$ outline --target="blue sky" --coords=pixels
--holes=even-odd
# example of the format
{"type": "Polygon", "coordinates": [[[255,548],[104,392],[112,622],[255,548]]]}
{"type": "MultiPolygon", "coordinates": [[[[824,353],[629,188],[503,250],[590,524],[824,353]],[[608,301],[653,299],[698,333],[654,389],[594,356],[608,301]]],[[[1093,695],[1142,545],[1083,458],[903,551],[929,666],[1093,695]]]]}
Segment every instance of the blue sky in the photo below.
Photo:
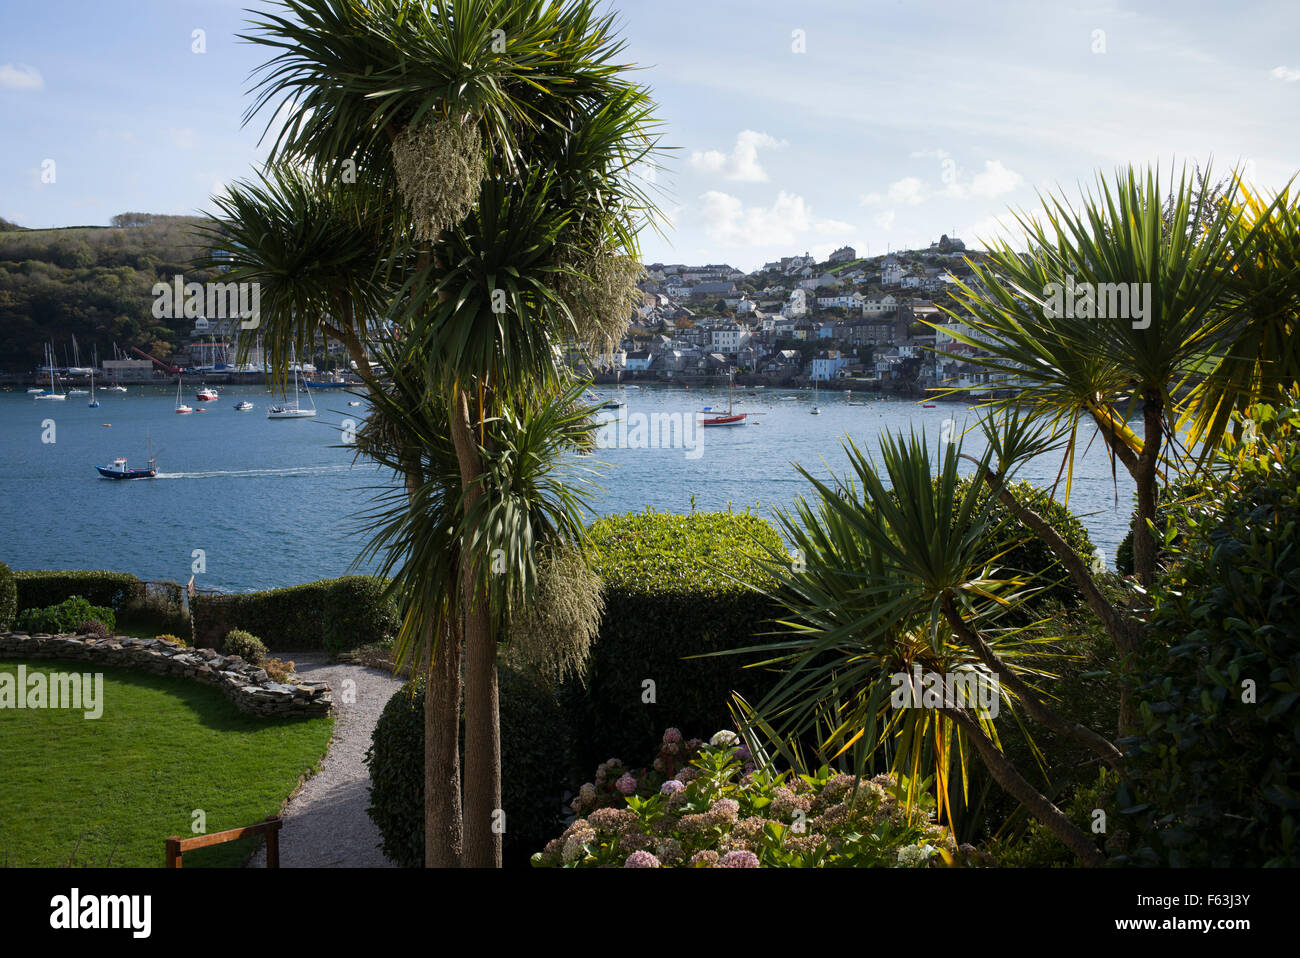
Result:
{"type": "MultiPolygon", "coordinates": [[[[1100,3],[801,0],[615,0],[632,59],[659,101],[664,144],[673,148],[656,180],[666,218],[663,236],[643,235],[643,259],[670,262],[726,261],[745,270],[806,249],[820,256],[847,242],[861,253],[928,245],[944,232],[972,241],[996,234],[1009,208],[1038,209],[1037,192],[1062,188],[1071,197],[1096,174],[1121,164],[1214,161],[1218,169],[1244,162],[1254,183],[1276,189],[1300,169],[1300,8],[1294,1],[1100,3]]],[[[4,6],[0,23],[0,215],[29,227],[106,223],[118,211],[185,213],[210,209],[210,195],[263,160],[262,121],[242,128],[251,73],[264,53],[236,38],[256,0],[53,0],[4,6]],[[206,53],[192,52],[194,30],[204,30],[206,53]],[[47,160],[53,160],[54,182],[42,182],[47,160]]]]}

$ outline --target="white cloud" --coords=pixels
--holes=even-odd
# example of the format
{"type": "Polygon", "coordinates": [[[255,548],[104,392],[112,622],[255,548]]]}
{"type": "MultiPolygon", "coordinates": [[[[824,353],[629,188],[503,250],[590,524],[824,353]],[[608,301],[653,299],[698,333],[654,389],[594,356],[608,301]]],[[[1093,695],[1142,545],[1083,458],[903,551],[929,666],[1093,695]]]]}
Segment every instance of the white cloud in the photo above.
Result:
{"type": "Polygon", "coordinates": [[[1300,68],[1295,68],[1284,66],[1277,66],[1270,72],[1270,76],[1275,79],[1290,83],[1300,81],[1300,68]]]}
{"type": "Polygon", "coordinates": [[[928,197],[928,190],[919,178],[913,177],[906,177],[891,184],[884,195],[877,192],[868,193],[861,197],[861,203],[868,206],[888,204],[897,205],[918,205],[924,202],[928,197]]]}
{"type": "Polygon", "coordinates": [[[850,224],[830,219],[815,219],[806,201],[801,196],[781,191],[771,207],[745,206],[739,198],[717,191],[708,191],[700,196],[700,214],[706,233],[715,243],[731,246],[757,246],[791,244],[801,235],[812,234],[835,236],[853,232],[855,228],[850,224]]]}
{"type": "Polygon", "coordinates": [[[197,145],[197,138],[195,132],[190,128],[171,128],[168,132],[172,140],[174,146],[178,149],[194,149],[197,145]]]}
{"type": "Polygon", "coordinates": [[[717,151],[694,152],[690,158],[690,166],[697,171],[711,173],[722,173],[726,180],[745,182],[765,182],[769,177],[758,161],[758,149],[763,148],[780,148],[787,145],[786,141],[776,139],[765,133],[747,129],[739,133],[734,147],[730,155],[717,151]]]}
{"type": "Polygon", "coordinates": [[[23,90],[40,90],[44,88],[44,79],[36,68],[24,65],[5,64],[0,66],[0,88],[23,90]]]}
{"type": "Polygon", "coordinates": [[[892,226],[896,218],[896,214],[894,210],[888,210],[875,215],[872,220],[876,226],[883,230],[889,230],[892,226]]]}
{"type": "Polygon", "coordinates": [[[1008,169],[1000,161],[994,160],[985,162],[983,171],[973,177],[969,188],[972,194],[983,197],[995,197],[1012,191],[1023,182],[1023,177],[1018,172],[1008,169]]]}

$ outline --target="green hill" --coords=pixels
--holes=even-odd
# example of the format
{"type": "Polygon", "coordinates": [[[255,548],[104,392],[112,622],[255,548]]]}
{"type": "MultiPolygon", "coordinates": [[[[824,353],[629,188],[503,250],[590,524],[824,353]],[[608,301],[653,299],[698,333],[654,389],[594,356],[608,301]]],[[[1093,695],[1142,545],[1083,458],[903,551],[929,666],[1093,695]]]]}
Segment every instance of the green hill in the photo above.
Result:
{"type": "Polygon", "coordinates": [[[183,318],[159,320],[152,315],[152,286],[184,272],[187,280],[203,282],[212,274],[192,269],[189,265],[205,253],[205,245],[196,229],[202,218],[129,213],[114,217],[112,226],[30,230],[0,220],[0,369],[23,373],[42,363],[43,345],[53,339],[59,350],[75,335],[84,363],[88,363],[92,347],[98,346],[101,357],[111,356],[113,343],[123,350],[134,346],[157,355],[170,354],[186,337],[192,324],[183,318]]]}

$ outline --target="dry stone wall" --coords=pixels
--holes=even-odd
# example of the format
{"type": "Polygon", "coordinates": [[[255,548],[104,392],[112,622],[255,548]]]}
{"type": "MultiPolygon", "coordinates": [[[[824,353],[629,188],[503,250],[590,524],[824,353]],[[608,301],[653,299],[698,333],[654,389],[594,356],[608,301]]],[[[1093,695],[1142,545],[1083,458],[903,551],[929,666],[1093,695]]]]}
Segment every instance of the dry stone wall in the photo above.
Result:
{"type": "Polygon", "coordinates": [[[51,634],[0,633],[0,654],[35,659],[61,659],[185,678],[217,687],[240,711],[263,717],[316,716],[328,714],[334,705],[329,684],[319,682],[274,683],[263,669],[235,655],[224,656],[211,649],[194,649],[166,640],[116,636],[100,638],[93,635],[51,634]]]}

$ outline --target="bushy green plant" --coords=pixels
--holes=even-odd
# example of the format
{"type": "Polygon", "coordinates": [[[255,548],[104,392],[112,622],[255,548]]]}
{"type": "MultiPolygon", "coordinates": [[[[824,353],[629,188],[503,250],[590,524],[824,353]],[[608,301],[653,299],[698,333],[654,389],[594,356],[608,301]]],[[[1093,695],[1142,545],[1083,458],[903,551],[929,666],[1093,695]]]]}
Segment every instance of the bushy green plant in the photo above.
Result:
{"type": "MultiPolygon", "coordinates": [[[[526,674],[501,667],[499,677],[502,777],[502,804],[505,817],[503,860],[506,865],[526,865],[530,854],[553,834],[560,825],[561,803],[570,763],[571,742],[555,694],[526,674]]],[[[366,810],[381,832],[383,852],[400,867],[424,866],[424,680],[422,676],[404,686],[390,698],[377,723],[365,759],[371,778],[371,806],[366,810]]]]}
{"type": "Polygon", "coordinates": [[[49,607],[73,596],[80,596],[95,605],[118,610],[131,599],[143,594],[145,584],[134,575],[103,570],[16,570],[14,573],[19,610],[49,607]]]}
{"type": "Polygon", "coordinates": [[[1300,866],[1300,791],[1297,787],[1300,747],[1300,548],[1300,397],[1294,392],[1280,408],[1264,405],[1254,408],[1242,445],[1230,442],[1224,455],[1226,471],[1206,478],[1204,496],[1194,505],[1181,507],[1176,515],[1185,530],[1176,542],[1171,525],[1163,546],[1171,555],[1170,569],[1153,593],[1155,608],[1144,639],[1145,656],[1135,690],[1140,707],[1141,729],[1129,746],[1129,780],[1119,789],[1119,800],[1138,838],[1126,860],[1143,864],[1208,867],[1300,866]]]}
{"type": "Polygon", "coordinates": [[[188,646],[188,643],[183,639],[176,636],[176,635],[164,633],[156,636],[156,640],[168,642],[184,647],[188,646]]]}
{"type": "Polygon", "coordinates": [[[754,644],[754,634],[766,630],[777,608],[739,583],[742,579],[764,580],[765,548],[781,549],[780,538],[768,522],[746,513],[665,514],[648,512],[603,518],[590,526],[594,567],[603,580],[605,611],[597,638],[592,643],[585,685],[570,681],[561,693],[583,752],[578,757],[587,768],[610,754],[649,754],[659,739],[665,707],[688,735],[702,735],[730,722],[729,704],[733,690],[752,697],[770,679],[757,669],[743,668],[751,660],[743,656],[691,657],[754,644]]]}
{"type": "Polygon", "coordinates": [[[17,610],[17,589],[13,575],[8,566],[0,562],[0,632],[7,631],[13,623],[17,610]]]}
{"type": "Polygon", "coordinates": [[[339,651],[367,641],[367,636],[390,636],[395,629],[395,613],[391,605],[381,600],[382,580],[372,580],[374,586],[360,584],[369,577],[351,576],[259,592],[236,594],[198,593],[190,602],[196,644],[201,647],[215,645],[229,630],[237,628],[261,636],[271,651],[327,649],[327,639],[339,651]]]}
{"type": "MultiPolygon", "coordinates": [[[[576,804],[585,812],[531,860],[536,867],[921,867],[937,864],[976,864],[982,861],[973,847],[956,845],[945,829],[931,822],[932,808],[915,804],[910,817],[905,808],[906,785],[887,774],[868,780],[822,768],[813,774],[797,776],[755,768],[734,732],[719,732],[707,744],[683,743],[679,732],[671,728],[663,737],[660,756],[690,760],[649,794],[635,773],[624,771],[614,783],[617,796],[612,804],[601,800],[594,782],[584,786],[576,804]]],[[[608,762],[596,778],[611,774],[608,762]]]]}
{"type": "Polygon", "coordinates": [[[371,576],[348,576],[332,581],[325,595],[323,609],[323,646],[331,654],[349,651],[367,644],[390,642],[396,635],[401,623],[395,603],[384,596],[384,580],[371,576]]]}
{"type": "Polygon", "coordinates": [[[267,650],[266,645],[257,637],[243,630],[235,629],[227,633],[222,642],[222,652],[227,655],[236,655],[253,664],[260,664],[266,660],[267,650]]]}
{"type": "Polygon", "coordinates": [[[111,631],[116,625],[115,615],[111,608],[95,606],[83,596],[74,595],[57,604],[38,609],[28,609],[19,614],[16,625],[19,630],[27,632],[64,633],[73,632],[79,624],[92,620],[100,622],[111,631]]]}

